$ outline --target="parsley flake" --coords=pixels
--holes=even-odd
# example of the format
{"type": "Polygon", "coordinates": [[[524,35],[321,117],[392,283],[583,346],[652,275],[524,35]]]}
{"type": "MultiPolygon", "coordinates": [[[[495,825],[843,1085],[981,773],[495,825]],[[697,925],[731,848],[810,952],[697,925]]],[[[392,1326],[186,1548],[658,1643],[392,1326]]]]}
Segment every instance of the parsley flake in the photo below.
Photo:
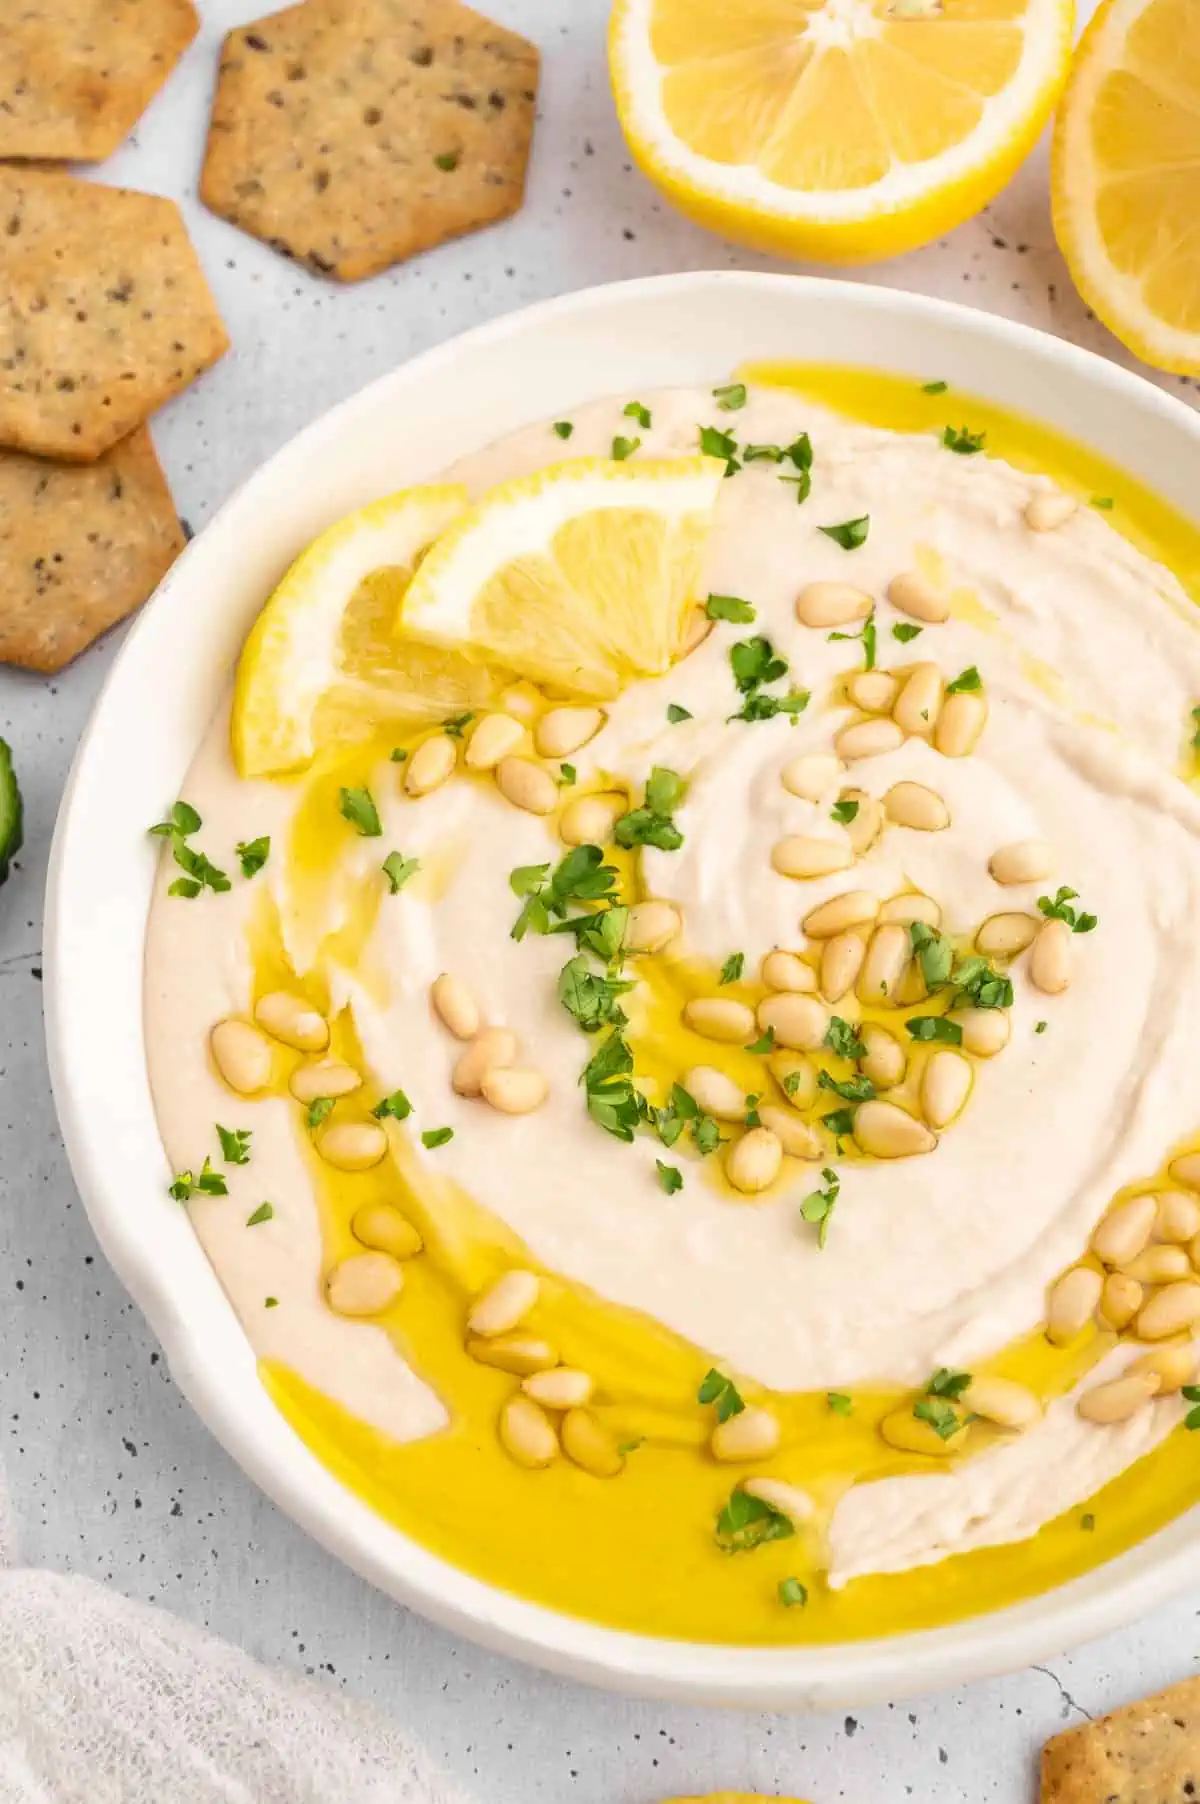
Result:
{"type": "Polygon", "coordinates": [[[1111,511],[1115,505],[1115,501],[1113,497],[1109,496],[1093,496],[1089,502],[1092,507],[1102,511],[1111,511]]]}
{"type": "Polygon", "coordinates": [[[750,623],[756,618],[756,610],[751,603],[734,596],[709,593],[704,609],[709,619],[741,623],[750,623]]]}
{"type": "Polygon", "coordinates": [[[853,1405],[851,1396],[841,1392],[829,1391],[826,1396],[827,1404],[831,1412],[839,1416],[846,1417],[852,1415],[853,1405]]]}
{"type": "Polygon", "coordinates": [[[315,1098],[310,1105],[307,1114],[307,1124],[310,1130],[315,1130],[327,1118],[334,1108],[336,1099],[326,1096],[315,1098]]]}
{"type": "Polygon", "coordinates": [[[573,786],[577,780],[577,774],[576,767],[569,763],[564,762],[560,764],[559,776],[556,780],[560,786],[573,786]]]}
{"type": "Polygon", "coordinates": [[[642,805],[620,817],[614,824],[614,837],[618,845],[626,849],[639,845],[649,845],[665,851],[676,850],[683,842],[683,836],[672,818],[673,811],[682,799],[686,788],[683,778],[668,767],[654,766],[646,783],[642,805]]]}
{"type": "Polygon", "coordinates": [[[739,981],[743,974],[745,962],[745,954],[739,951],[732,954],[725,960],[722,966],[718,982],[723,985],[739,981]]]}
{"type": "Polygon", "coordinates": [[[195,1177],[190,1170],[178,1173],[167,1192],[178,1202],[186,1202],[195,1194],[222,1196],[227,1194],[227,1184],[223,1175],[212,1170],[211,1161],[206,1157],[200,1172],[195,1177]]]}
{"type": "Polygon", "coordinates": [[[851,799],[840,799],[834,805],[830,812],[831,818],[838,824],[848,825],[857,817],[860,807],[859,801],[851,799]]]}
{"type": "Polygon", "coordinates": [[[637,400],[627,403],[623,410],[623,416],[632,418],[644,429],[650,429],[652,421],[651,411],[637,400]]]}
{"type": "Polygon", "coordinates": [[[249,1162],[252,1130],[230,1130],[216,1123],[216,1132],[219,1140],[224,1161],[228,1164],[243,1165],[249,1162]]]}
{"type": "Polygon", "coordinates": [[[660,1184],[664,1192],[671,1194],[682,1189],[684,1182],[683,1175],[679,1169],[656,1158],[655,1162],[660,1184]]]}
{"type": "Polygon", "coordinates": [[[1037,899],[1037,907],[1046,919],[1060,919],[1070,926],[1073,933],[1082,934],[1094,930],[1098,923],[1098,917],[1090,913],[1078,911],[1071,905],[1078,899],[1078,892],[1067,886],[1060,886],[1053,898],[1042,896],[1037,899]]]}
{"type": "Polygon", "coordinates": [[[421,1137],[423,1145],[428,1149],[435,1149],[449,1142],[454,1137],[454,1129],[448,1125],[439,1128],[423,1131],[421,1137]]]}
{"type": "Polygon", "coordinates": [[[640,448],[642,442],[640,438],[629,438],[621,436],[615,436],[612,441],[611,450],[611,455],[614,460],[621,461],[627,460],[635,452],[640,448]]]}
{"type": "Polygon", "coordinates": [[[943,431],[941,441],[945,448],[960,455],[971,455],[983,451],[986,439],[986,432],[971,433],[965,425],[957,429],[947,425],[943,431]]]}
{"type": "Polygon", "coordinates": [[[725,460],[726,466],[725,477],[732,477],[740,468],[737,454],[738,450],[736,441],[732,434],[726,433],[715,427],[708,426],[699,428],[699,445],[702,454],[725,460]]]}
{"type": "Polygon", "coordinates": [[[243,876],[247,879],[253,878],[265,865],[268,859],[270,850],[270,836],[262,836],[250,842],[238,842],[235,848],[236,855],[239,859],[243,876]]]}
{"type": "Polygon", "coordinates": [[[675,703],[671,703],[667,705],[666,714],[668,723],[674,725],[694,718],[693,714],[683,706],[675,703]]]}
{"type": "Polygon", "coordinates": [[[902,643],[909,643],[922,633],[923,627],[917,624],[909,622],[901,622],[893,625],[891,631],[893,637],[902,643]]]}
{"type": "Polygon", "coordinates": [[[744,1050],[750,1053],[761,1055],[767,1054],[775,1048],[775,1031],[772,1026],[768,1026],[764,1033],[753,1042],[745,1046],[744,1050]]]}
{"type": "Polygon", "coordinates": [[[1039,1035],[1045,1032],[1048,1026],[1048,1021],[1044,1019],[1038,1021],[1035,1025],[1035,1033],[1039,1035]]]}
{"type": "Polygon", "coordinates": [[[721,409],[725,411],[739,411],[747,404],[747,386],[743,383],[731,383],[714,388],[711,393],[721,409]]]}
{"type": "Polygon", "coordinates": [[[252,1227],[273,1219],[275,1212],[273,1206],[269,1201],[265,1201],[248,1217],[245,1226],[252,1227]]]}
{"type": "Polygon", "coordinates": [[[1184,1428],[1192,1432],[1200,1429],[1200,1386],[1194,1385],[1186,1385],[1181,1388],[1181,1395],[1187,1402],[1198,1407],[1193,1407],[1184,1418],[1184,1428]]]}
{"type": "Polygon", "coordinates": [[[555,421],[552,429],[559,438],[565,441],[573,435],[574,429],[573,422],[565,420],[555,421]]]}
{"type": "MultiPolygon", "coordinates": [[[[838,1056],[851,1061],[864,1057],[866,1052],[866,1047],[854,1026],[843,1018],[833,1015],[830,1020],[823,1043],[838,1056]]],[[[869,1100],[864,1097],[859,1100],[869,1100]]]]}
{"type": "Polygon", "coordinates": [[[459,154],[456,150],[435,154],[433,160],[436,167],[443,172],[452,172],[457,169],[459,162],[459,154]]]}
{"type": "Polygon", "coordinates": [[[830,1220],[838,1199],[840,1188],[840,1178],[835,1170],[829,1167],[821,1169],[825,1187],[813,1191],[801,1202],[800,1211],[803,1220],[817,1227],[817,1246],[823,1249],[827,1242],[830,1220]]]}
{"type": "Polygon", "coordinates": [[[397,894],[404,885],[420,868],[420,860],[416,858],[406,858],[398,851],[392,851],[383,862],[381,868],[388,881],[391,895],[397,894]]]}
{"type": "Polygon", "coordinates": [[[917,1016],[909,1019],[906,1024],[907,1031],[915,1042],[937,1042],[953,1045],[961,1045],[963,1037],[961,1025],[942,1016],[917,1016]]]}
{"type": "Polygon", "coordinates": [[[724,1551],[733,1553],[748,1551],[777,1539],[790,1538],[794,1533],[793,1525],[788,1517],[765,1502],[741,1490],[735,1490],[717,1517],[715,1536],[718,1546],[724,1551]]]}
{"type": "Polygon", "coordinates": [[[808,1591],[799,1579],[790,1576],[780,1581],[778,1588],[778,1595],[781,1602],[785,1607],[804,1607],[808,1600],[808,1591]]]}
{"type": "Polygon", "coordinates": [[[925,1397],[914,1403],[913,1418],[927,1423],[943,1441],[947,1441],[955,1435],[964,1424],[952,1405],[936,1397],[925,1397]]]}
{"type": "Polygon", "coordinates": [[[977,667],[971,666],[964,669],[959,675],[946,685],[946,694],[953,694],[979,691],[982,687],[982,681],[977,667]]]}
{"type": "Polygon", "coordinates": [[[369,790],[365,787],[342,787],[339,791],[339,807],[342,815],[363,837],[377,837],[381,835],[382,829],[378,811],[369,790]]]}
{"type": "Polygon", "coordinates": [[[463,738],[466,727],[474,720],[475,716],[473,712],[466,712],[459,715],[446,718],[442,723],[442,731],[446,736],[459,740],[463,738]]]}
{"type": "Polygon", "coordinates": [[[409,1099],[402,1089],[398,1089],[381,1100],[370,1112],[377,1119],[391,1118],[397,1121],[403,1121],[411,1114],[412,1106],[409,1099]]]}
{"type": "Polygon", "coordinates": [[[936,380],[922,385],[922,392],[931,395],[937,395],[946,392],[949,386],[947,382],[943,380],[936,380]]]}
{"type": "Polygon", "coordinates": [[[861,547],[866,542],[869,531],[870,519],[869,515],[865,515],[836,525],[818,527],[819,531],[848,551],[861,547]]]}
{"type": "Polygon", "coordinates": [[[1094,1531],[1096,1523],[1095,1515],[1089,1512],[1085,1512],[1080,1519],[1080,1529],[1086,1532],[1090,1532],[1094,1531]]]}
{"type": "Polygon", "coordinates": [[[733,1380],[714,1367],[705,1374],[697,1393],[697,1401],[704,1405],[715,1404],[718,1422],[724,1422],[745,1410],[745,1404],[733,1380]]]}

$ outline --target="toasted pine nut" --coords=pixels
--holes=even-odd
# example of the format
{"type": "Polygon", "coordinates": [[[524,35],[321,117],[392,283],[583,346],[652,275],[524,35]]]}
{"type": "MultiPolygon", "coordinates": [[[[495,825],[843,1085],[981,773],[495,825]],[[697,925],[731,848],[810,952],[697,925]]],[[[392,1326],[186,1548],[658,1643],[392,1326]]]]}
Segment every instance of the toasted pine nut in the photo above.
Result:
{"type": "Polygon", "coordinates": [[[543,1408],[559,1410],[578,1408],[590,1401],[594,1388],[594,1382],[590,1374],[584,1371],[563,1366],[533,1373],[522,1379],[521,1389],[543,1408]]]}
{"type": "Polygon", "coordinates": [[[419,1232],[400,1210],[390,1203],[380,1201],[362,1205],[351,1218],[351,1231],[362,1244],[400,1260],[414,1257],[423,1250],[423,1241],[419,1232]]]}
{"type": "Polygon", "coordinates": [[[563,1418],[560,1431],[563,1449],[572,1462],[596,1478],[610,1478],[618,1476],[624,1468],[625,1460],[611,1431],[585,1408],[571,1408],[563,1418]]]}
{"type": "Polygon", "coordinates": [[[1144,1194],[1111,1207],[1092,1233],[1090,1245],[1096,1256],[1109,1266],[1127,1268],[1149,1242],[1156,1211],[1156,1198],[1144,1194]]]}
{"type": "Polygon", "coordinates": [[[876,1023],[867,1022],[858,1028],[859,1036],[867,1050],[861,1062],[862,1073],[880,1090],[894,1087],[903,1081],[907,1068],[907,1055],[903,1046],[887,1029],[876,1023]]]}
{"type": "Polygon", "coordinates": [[[857,809],[854,818],[845,824],[846,837],[856,858],[864,856],[879,837],[884,825],[884,810],[881,802],[857,788],[847,788],[840,793],[839,800],[857,802],[857,809]]]}
{"type": "Polygon", "coordinates": [[[942,909],[934,899],[919,892],[907,892],[889,898],[881,903],[878,917],[880,922],[898,922],[908,925],[915,921],[921,921],[936,929],[940,928],[942,920],[942,909]]]}
{"type": "Polygon", "coordinates": [[[488,1338],[508,1334],[520,1324],[536,1304],[540,1290],[540,1282],[536,1274],[527,1270],[515,1268],[503,1274],[477,1298],[467,1317],[467,1328],[473,1334],[488,1338]]]}
{"type": "Polygon", "coordinates": [[[982,1009],[969,1007],[953,1010],[948,1017],[961,1028],[963,1048],[977,1057],[993,1057],[1008,1044],[1011,1034],[1011,1024],[1008,1013],[1002,1009],[982,1009]]]}
{"type": "Polygon", "coordinates": [[[342,1316],[359,1317],[379,1314],[391,1306],[400,1294],[403,1286],[403,1273],[398,1263],[382,1250],[348,1256],[331,1270],[326,1279],[326,1296],[331,1309],[342,1316]]]}
{"type": "Polygon", "coordinates": [[[420,798],[439,788],[449,777],[457,765],[457,751],[455,742],[449,735],[439,732],[425,739],[413,752],[404,765],[403,789],[410,797],[420,798]]]}
{"type": "Polygon", "coordinates": [[[1172,1161],[1168,1167],[1169,1175],[1178,1182],[1191,1189],[1200,1191],[1200,1153],[1193,1152],[1181,1155],[1172,1161]]]}
{"type": "Polygon", "coordinates": [[[887,599],[902,613],[928,624],[942,623],[949,618],[950,609],[948,600],[924,577],[915,570],[897,575],[888,585],[887,599]]]}
{"type": "Polygon", "coordinates": [[[505,1027],[494,1026],[482,1029],[459,1056],[452,1070],[452,1086],[459,1095],[473,1097],[481,1095],[482,1079],[487,1071],[511,1065],[517,1055],[518,1045],[516,1033],[505,1027]]]}
{"type": "Polygon", "coordinates": [[[504,1449],[517,1464],[530,1469],[542,1469],[553,1463],[559,1453],[559,1442],[553,1426],[541,1408],[528,1396],[518,1393],[505,1401],[500,1413],[498,1427],[499,1438],[504,1449]]]}
{"type": "Polygon", "coordinates": [[[1194,1381],[1197,1367],[1197,1349],[1190,1340],[1164,1346],[1135,1360],[1128,1370],[1135,1373],[1146,1372],[1155,1374],[1159,1380],[1159,1395],[1171,1394],[1194,1381]]]}
{"type": "Polygon", "coordinates": [[[580,706],[564,706],[551,709],[538,721],[534,731],[536,749],[541,756],[551,759],[565,758],[589,742],[604,724],[605,716],[599,708],[580,706]]]}
{"type": "Polygon", "coordinates": [[[631,906],[625,933],[624,944],[626,951],[651,953],[659,951],[677,935],[682,925],[680,914],[674,906],[663,901],[649,900],[631,906]]]}
{"type": "Polygon", "coordinates": [[[692,607],[685,621],[680,639],[677,657],[681,660],[690,654],[709,636],[715,624],[702,607],[692,607]]]}
{"type": "Polygon", "coordinates": [[[862,1151],[880,1159],[900,1158],[930,1153],[937,1144],[936,1137],[923,1122],[918,1120],[897,1105],[885,1100],[874,1099],[860,1105],[856,1111],[852,1131],[854,1139],[862,1151]]]}
{"type": "Polygon", "coordinates": [[[315,1142],[320,1157],[334,1168],[345,1171],[365,1171],[380,1163],[388,1151],[387,1134],[383,1126],[375,1121],[353,1122],[331,1121],[320,1133],[315,1142]]]}
{"type": "Polygon", "coordinates": [[[745,1004],[733,999],[715,998],[693,998],[684,1006],[683,1017],[686,1025],[706,1038],[729,1044],[750,1042],[756,1037],[754,1012],[745,1004]]]}
{"type": "Polygon", "coordinates": [[[1193,1268],[1200,1272],[1200,1234],[1188,1244],[1188,1251],[1193,1268]]]}
{"type": "Polygon", "coordinates": [[[1030,838],[1025,840],[1007,844],[995,850],[988,862],[989,873],[997,883],[1007,886],[1040,882],[1049,877],[1054,867],[1054,853],[1048,842],[1040,838],[1030,838]]]}
{"type": "Polygon", "coordinates": [[[544,1103],[549,1093],[549,1082],[544,1073],[535,1068],[494,1067],[484,1072],[480,1086],[482,1098],[496,1111],[510,1115],[523,1115],[533,1112],[544,1103]]]}
{"type": "Polygon", "coordinates": [[[431,999],[435,1011],[449,1032],[458,1039],[468,1041],[475,1037],[481,1026],[480,1009],[475,996],[466,984],[451,974],[443,972],[435,979],[431,989],[431,999]]]}
{"type": "Polygon", "coordinates": [[[768,1060],[768,1068],[791,1107],[800,1110],[810,1107],[816,1098],[817,1090],[816,1073],[812,1064],[799,1053],[784,1049],[770,1053],[768,1060]]]}
{"type": "Polygon", "coordinates": [[[725,1165],[726,1175],[731,1185],[744,1194],[756,1194],[768,1188],[779,1174],[782,1158],[782,1144],[777,1135],[764,1126],[750,1129],[730,1148],[725,1165]]]}
{"type": "Polygon", "coordinates": [[[1071,980],[1072,966],[1071,945],[1072,931],[1068,923],[1060,919],[1047,919],[1041,926],[1033,943],[1029,963],[1029,976],[1035,987],[1046,994],[1059,994],[1067,988],[1071,980]]]}
{"type": "Polygon", "coordinates": [[[870,595],[850,585],[835,581],[816,581],[808,584],[800,591],[795,603],[796,617],[802,625],[815,628],[844,626],[869,615],[874,604],[870,595]]]}
{"type": "Polygon", "coordinates": [[[896,678],[886,671],[871,670],[853,673],[846,681],[846,693],[852,704],[866,713],[889,713],[899,692],[896,678]]]}
{"type": "Polygon", "coordinates": [[[1181,1244],[1192,1240],[1200,1231],[1200,1204],[1193,1195],[1178,1191],[1167,1191],[1157,1194],[1154,1236],[1159,1241],[1181,1244]]]}
{"type": "Polygon", "coordinates": [[[930,1423],[915,1417],[910,1409],[901,1408],[891,1412],[883,1417],[879,1424],[879,1433],[887,1444],[905,1452],[925,1454],[938,1458],[951,1457],[960,1447],[965,1437],[966,1429],[965,1424],[944,1440],[930,1423]]]}
{"type": "Polygon", "coordinates": [[[531,724],[543,705],[543,698],[539,690],[527,679],[520,679],[504,687],[498,699],[503,709],[527,724],[531,724]]]}
{"type": "Polygon", "coordinates": [[[854,855],[847,837],[790,835],[780,840],[771,848],[770,861],[773,869],[779,874],[796,879],[813,879],[848,868],[854,863],[854,855]]]}
{"type": "Polygon", "coordinates": [[[762,1127],[771,1132],[781,1144],[783,1152],[788,1156],[804,1160],[816,1160],[826,1156],[817,1132],[803,1121],[793,1110],[761,1102],[756,1108],[762,1127]]]}
{"type": "Polygon", "coordinates": [[[801,924],[804,932],[812,939],[830,938],[854,927],[872,925],[878,912],[878,900],[870,891],[852,890],[844,892],[817,906],[804,917],[801,924]]]}
{"type": "Polygon", "coordinates": [[[780,1427],[775,1415],[763,1408],[751,1405],[716,1425],[712,1432],[710,1445],[713,1456],[719,1461],[733,1463],[769,1458],[778,1449],[781,1439],[780,1427]]]}
{"type": "Polygon", "coordinates": [[[524,738],[525,728],[522,722],[503,712],[492,712],[481,717],[467,742],[464,754],[464,763],[471,770],[490,770],[505,756],[513,752],[524,738]]]}
{"type": "Polygon", "coordinates": [[[747,1101],[743,1089],[724,1072],[714,1067],[701,1065],[689,1069],[683,1076],[682,1085],[695,1100],[702,1111],[718,1120],[729,1122],[744,1122],[747,1112],[747,1101]]]}
{"type": "Polygon", "coordinates": [[[742,1482],[741,1488],[745,1493],[767,1504],[798,1527],[810,1521],[815,1514],[815,1505],[810,1495],[799,1487],[779,1479],[753,1475],[742,1482]]]}
{"type": "Polygon", "coordinates": [[[921,1073],[920,1094],[922,1112],[932,1129],[943,1129],[951,1124],[961,1112],[970,1093],[973,1077],[971,1063],[958,1052],[948,1047],[938,1047],[930,1054],[921,1073]]]}
{"type": "Polygon", "coordinates": [[[1191,1277],[1191,1263],[1186,1249],[1180,1246],[1159,1243],[1149,1245],[1122,1266],[1126,1274],[1144,1285],[1161,1285],[1191,1277]]]}
{"type": "Polygon", "coordinates": [[[567,845],[606,844],[611,840],[615,821],[627,811],[628,805],[626,796],[613,794],[590,794],[578,797],[568,802],[562,811],[558,824],[559,835],[567,845]]]}
{"type": "Polygon", "coordinates": [[[351,1066],[339,1060],[330,1058],[302,1063],[295,1068],[289,1080],[289,1090],[297,1102],[307,1105],[323,1097],[337,1098],[351,1093],[361,1087],[363,1079],[351,1066]]]}
{"type": "Polygon", "coordinates": [[[1079,502],[1075,498],[1061,491],[1048,490],[1037,492],[1025,506],[1023,515],[1026,525],[1034,532],[1047,532],[1057,528],[1078,511],[1079,502]]]}
{"type": "Polygon", "coordinates": [[[329,1027],[324,1017],[303,998],[286,991],[274,991],[260,997],[254,1008],[255,1021],[271,1037],[301,1052],[323,1052],[329,1044],[329,1027]]]}
{"type": "Polygon", "coordinates": [[[785,765],[781,772],[781,781],[784,788],[797,797],[817,803],[835,786],[844,768],[840,760],[833,754],[810,753],[798,756],[785,765]]]}
{"type": "Polygon", "coordinates": [[[944,680],[939,666],[930,660],[911,665],[893,711],[893,718],[904,733],[929,739],[935,730],[943,703],[944,680]]]}
{"type": "Polygon", "coordinates": [[[985,697],[980,691],[959,691],[945,697],[934,731],[934,747],[945,757],[962,757],[971,754],[981,735],[988,719],[988,705],[985,697]]]}
{"type": "Polygon", "coordinates": [[[829,1002],[835,1002],[851,989],[862,966],[866,950],[865,941],[857,933],[847,932],[822,942],[820,964],[820,988],[822,996],[829,1002]]]}
{"type": "Polygon", "coordinates": [[[883,806],[887,818],[896,825],[921,831],[938,831],[950,826],[950,812],[943,798],[930,788],[916,782],[902,781],[892,786],[884,795],[883,806]]]}
{"type": "Polygon", "coordinates": [[[975,937],[976,950],[988,957],[1014,957],[1031,945],[1039,932],[1040,922],[1037,917],[1022,913],[1010,912],[989,916],[981,925],[975,937]]]}
{"type": "Polygon", "coordinates": [[[1077,1266],[1067,1271],[1051,1288],[1047,1302],[1046,1336],[1055,1345],[1065,1345],[1074,1340],[1094,1314],[1100,1301],[1103,1285],[1102,1275],[1091,1267],[1077,1266]]]}
{"type": "Polygon", "coordinates": [[[558,1350],[551,1343],[540,1337],[512,1334],[489,1339],[477,1337],[469,1338],[466,1344],[466,1352],[475,1361],[522,1377],[556,1368],[559,1363],[558,1350]]]}
{"type": "Polygon", "coordinates": [[[1141,1307],[1144,1299],[1143,1285],[1127,1274],[1121,1273],[1111,1273],[1105,1278],[1097,1313],[1100,1324],[1119,1332],[1127,1326],[1141,1307]]]}
{"type": "Polygon", "coordinates": [[[968,1411],[1000,1426],[1012,1429],[1023,1429],[1042,1417],[1042,1407],[1036,1395],[1024,1385],[1000,1377],[983,1375],[974,1377],[960,1399],[968,1411]]]}
{"type": "Polygon", "coordinates": [[[767,988],[776,991],[800,993],[812,992],[817,986],[817,979],[813,969],[794,953],[776,948],[763,958],[760,968],[761,980],[767,988]]]}
{"type": "Polygon", "coordinates": [[[269,1041],[257,1027],[236,1018],[228,1018],[216,1023],[210,1032],[209,1043],[212,1058],[220,1076],[229,1087],[241,1095],[250,1095],[264,1088],[270,1082],[273,1065],[273,1053],[269,1041]]]}
{"type": "Polygon", "coordinates": [[[559,803],[559,789],[550,773],[542,766],[526,758],[509,755],[499,760],[494,773],[497,786],[506,800],[523,811],[542,816],[552,813],[559,803]]]}
{"type": "Polygon", "coordinates": [[[1129,1371],[1119,1378],[1096,1385],[1078,1397],[1076,1405],[1077,1414],[1084,1419],[1100,1425],[1111,1425],[1128,1420],[1158,1393],[1161,1381],[1157,1373],[1146,1371],[1137,1372],[1129,1371]]]}
{"type": "Polygon", "coordinates": [[[816,997],[792,993],[781,993],[766,997],[759,1003],[755,1017],[758,1028],[764,1033],[769,1029],[773,1030],[776,1045],[795,1051],[811,1051],[820,1046],[828,1029],[829,1009],[816,997]]]}
{"type": "Polygon", "coordinates": [[[878,926],[872,934],[858,982],[858,995],[865,1004],[896,1003],[901,983],[911,958],[911,938],[908,927],[895,922],[878,926]]]}
{"type": "Polygon", "coordinates": [[[873,717],[852,722],[838,731],[833,738],[838,755],[848,762],[884,754],[896,750],[903,744],[904,733],[895,720],[887,717],[873,717]]]}
{"type": "Polygon", "coordinates": [[[906,1007],[927,1000],[929,993],[920,960],[914,956],[909,962],[900,981],[895,999],[899,1006],[906,1007]]]}

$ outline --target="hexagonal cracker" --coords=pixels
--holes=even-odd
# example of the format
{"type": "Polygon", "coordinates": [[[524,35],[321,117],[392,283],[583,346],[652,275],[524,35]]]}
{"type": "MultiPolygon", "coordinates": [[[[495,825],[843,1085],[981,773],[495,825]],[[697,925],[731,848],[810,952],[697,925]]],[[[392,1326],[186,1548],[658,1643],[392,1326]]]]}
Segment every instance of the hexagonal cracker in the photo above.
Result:
{"type": "Polygon", "coordinates": [[[13,17],[7,7],[0,34],[0,158],[96,161],[109,156],[128,134],[195,35],[200,21],[191,0],[22,0],[13,17]]]}
{"type": "Polygon", "coordinates": [[[317,272],[355,281],[450,238],[507,217],[521,206],[534,117],[539,54],[531,44],[454,0],[306,0],[228,34],[224,43],[199,194],[208,208],[317,272]]]}
{"type": "Polygon", "coordinates": [[[177,207],[167,199],[78,180],[61,173],[0,167],[0,243],[4,248],[4,284],[0,291],[0,446],[85,462],[101,454],[224,353],[228,339],[177,207]]]}

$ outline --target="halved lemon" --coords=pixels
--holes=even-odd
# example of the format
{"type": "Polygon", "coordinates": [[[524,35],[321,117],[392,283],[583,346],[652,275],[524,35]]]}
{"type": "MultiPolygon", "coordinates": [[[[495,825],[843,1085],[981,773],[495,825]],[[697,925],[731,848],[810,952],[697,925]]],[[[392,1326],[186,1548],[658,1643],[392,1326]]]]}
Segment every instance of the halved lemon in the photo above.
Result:
{"type": "Polygon", "coordinates": [[[723,460],[701,457],[633,462],[580,458],[496,487],[444,534],[422,563],[401,603],[397,632],[506,668],[569,693],[601,698],[615,695],[627,678],[664,672],[680,652],[699,581],[703,550],[726,469],[723,460]]]}
{"type": "Polygon", "coordinates": [[[1035,143],[1067,75],[1073,23],[1073,0],[615,0],[609,52],[618,111],[633,154],[643,169],[685,213],[729,237],[788,256],[834,262],[874,260],[922,245],[980,210],[1005,184],[1035,143]]]}
{"type": "Polygon", "coordinates": [[[1083,36],[1055,131],[1052,165],[1054,230],[1075,283],[1096,314],[1136,354],[1156,367],[1190,375],[1200,370],[1200,0],[1107,0],[1083,36]]]}
{"type": "Polygon", "coordinates": [[[312,759],[319,740],[368,735],[385,722],[417,724],[480,705],[493,687],[491,675],[467,660],[420,645],[397,645],[390,632],[396,609],[421,554],[468,506],[467,490],[458,484],[414,488],[383,498],[339,520],[302,553],[269,598],[251,629],[238,665],[232,716],[232,748],[236,766],[242,776],[261,776],[299,768],[312,759]]]}

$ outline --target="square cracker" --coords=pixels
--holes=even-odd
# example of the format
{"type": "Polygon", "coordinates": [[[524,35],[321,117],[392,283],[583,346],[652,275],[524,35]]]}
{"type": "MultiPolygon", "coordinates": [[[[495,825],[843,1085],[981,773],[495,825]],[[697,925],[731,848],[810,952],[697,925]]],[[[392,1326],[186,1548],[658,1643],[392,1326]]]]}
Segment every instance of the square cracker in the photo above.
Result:
{"type": "Polygon", "coordinates": [[[231,32],[224,41],[200,191],[203,203],[232,223],[320,273],[355,281],[432,246],[510,215],[521,205],[534,119],[539,62],[536,47],[455,0],[308,0],[231,32]]]}
{"type": "Polygon", "coordinates": [[[1049,1740],[1043,1749],[1041,1804],[1191,1804],[1200,1799],[1200,1678],[1193,1678],[1049,1740]]]}
{"type": "Polygon", "coordinates": [[[185,539],[147,428],[141,428],[89,466],[58,463],[0,450],[0,661],[43,672],[56,672],[147,598],[184,545],[185,539]]]}
{"type": "Polygon", "coordinates": [[[0,8],[0,158],[97,161],[109,156],[125,138],[196,33],[199,22],[192,0],[17,0],[0,8]]]}
{"type": "Polygon", "coordinates": [[[0,286],[0,445],[46,456],[86,461],[102,454],[222,354],[229,341],[176,205],[157,196],[85,182],[58,172],[0,167],[0,244],[4,279],[0,286]]]}

